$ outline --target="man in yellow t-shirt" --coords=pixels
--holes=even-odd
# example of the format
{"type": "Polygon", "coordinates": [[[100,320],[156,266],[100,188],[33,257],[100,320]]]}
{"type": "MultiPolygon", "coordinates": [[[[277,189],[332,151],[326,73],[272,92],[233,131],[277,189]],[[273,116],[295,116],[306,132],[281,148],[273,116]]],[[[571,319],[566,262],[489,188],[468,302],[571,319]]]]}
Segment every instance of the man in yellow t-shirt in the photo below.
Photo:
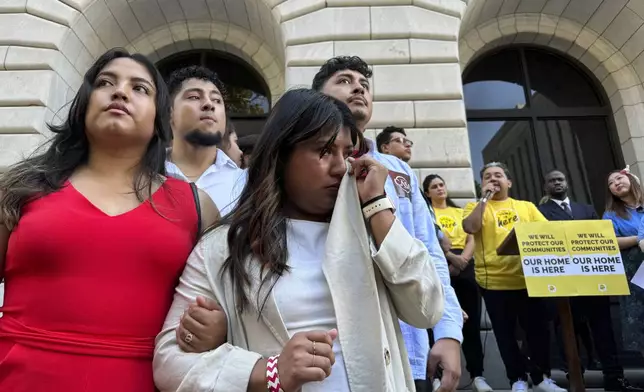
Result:
{"type": "Polygon", "coordinates": [[[463,230],[475,237],[475,275],[483,296],[499,349],[513,392],[528,392],[527,375],[529,371],[536,392],[566,392],[550,379],[550,344],[549,315],[547,304],[543,299],[528,297],[519,256],[499,256],[496,250],[518,222],[526,222],[547,221],[532,203],[513,199],[508,196],[512,183],[509,171],[505,165],[495,162],[484,166],[481,172],[483,199],[478,203],[469,203],[464,210],[463,230]],[[518,345],[515,330],[517,321],[524,331],[531,355],[532,366],[528,366],[528,360],[522,353],[518,345]]]}

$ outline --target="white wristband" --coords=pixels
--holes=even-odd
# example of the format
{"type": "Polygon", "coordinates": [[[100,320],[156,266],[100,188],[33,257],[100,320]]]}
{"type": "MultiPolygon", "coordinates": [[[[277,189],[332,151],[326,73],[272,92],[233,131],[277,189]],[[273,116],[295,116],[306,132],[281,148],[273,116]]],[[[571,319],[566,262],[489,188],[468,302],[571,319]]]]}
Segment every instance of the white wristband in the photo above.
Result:
{"type": "Polygon", "coordinates": [[[389,209],[393,212],[395,211],[394,205],[388,197],[386,197],[381,199],[377,200],[362,208],[363,215],[366,220],[368,220],[375,214],[384,210],[389,209]]]}

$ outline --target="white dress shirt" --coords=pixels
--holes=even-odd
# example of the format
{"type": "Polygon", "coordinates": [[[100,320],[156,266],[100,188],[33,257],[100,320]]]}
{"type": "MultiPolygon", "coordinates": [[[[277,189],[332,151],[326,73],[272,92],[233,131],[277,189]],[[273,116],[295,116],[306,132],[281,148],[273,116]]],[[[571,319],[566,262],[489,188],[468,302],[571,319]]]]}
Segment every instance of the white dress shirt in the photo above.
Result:
{"type": "MultiPolygon", "coordinates": [[[[234,208],[246,183],[247,177],[247,172],[239,168],[222,150],[218,149],[215,161],[199,178],[195,183],[198,188],[204,191],[208,194],[219,210],[221,215],[224,216],[234,208]]],[[[166,165],[166,171],[169,176],[190,182],[177,165],[167,160],[166,165]]]]}
{"type": "Polygon", "coordinates": [[[567,196],[564,200],[560,200],[552,198],[550,199],[552,200],[556,203],[559,204],[557,205],[563,209],[565,208],[561,205],[564,203],[566,203],[569,209],[570,207],[571,209],[570,201],[568,197],[567,196]]]}

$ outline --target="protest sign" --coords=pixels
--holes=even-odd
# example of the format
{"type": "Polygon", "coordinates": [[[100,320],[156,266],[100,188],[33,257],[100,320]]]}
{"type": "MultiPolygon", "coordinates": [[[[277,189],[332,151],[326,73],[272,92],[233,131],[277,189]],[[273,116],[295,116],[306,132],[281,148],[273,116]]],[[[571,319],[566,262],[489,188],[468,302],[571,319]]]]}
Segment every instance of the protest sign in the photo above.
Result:
{"type": "Polygon", "coordinates": [[[619,250],[611,221],[595,220],[592,221],[572,221],[538,222],[519,224],[515,228],[523,270],[529,295],[535,297],[558,297],[604,295],[630,295],[619,250]]]}

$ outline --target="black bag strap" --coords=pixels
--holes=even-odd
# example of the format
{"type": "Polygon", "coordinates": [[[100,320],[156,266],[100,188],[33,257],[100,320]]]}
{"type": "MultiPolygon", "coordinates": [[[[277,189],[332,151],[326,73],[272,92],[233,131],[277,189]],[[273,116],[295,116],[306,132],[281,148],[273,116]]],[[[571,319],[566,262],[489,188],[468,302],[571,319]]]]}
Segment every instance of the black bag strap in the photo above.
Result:
{"type": "Polygon", "coordinates": [[[190,184],[192,191],[196,208],[198,223],[198,235],[200,234],[202,230],[202,226],[201,209],[199,196],[198,192],[198,188],[194,182],[190,182],[190,184]]]}

